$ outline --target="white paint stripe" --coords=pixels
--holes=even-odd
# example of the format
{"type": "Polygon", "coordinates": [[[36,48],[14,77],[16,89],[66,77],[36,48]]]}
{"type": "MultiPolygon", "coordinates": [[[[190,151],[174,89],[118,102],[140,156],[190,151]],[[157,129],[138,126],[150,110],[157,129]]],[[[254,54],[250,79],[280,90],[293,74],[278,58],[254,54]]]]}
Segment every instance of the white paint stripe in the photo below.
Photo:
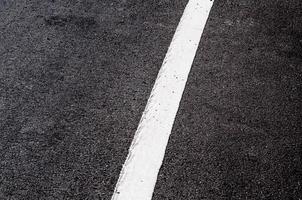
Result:
{"type": "Polygon", "coordinates": [[[208,17],[213,2],[209,0],[189,0],[183,15],[177,29],[159,73],[139,125],[130,148],[129,153],[122,170],[112,198],[112,200],[151,200],[158,173],[164,157],[165,151],[178,108],[191,66],[193,62],[200,39],[208,17]]]}

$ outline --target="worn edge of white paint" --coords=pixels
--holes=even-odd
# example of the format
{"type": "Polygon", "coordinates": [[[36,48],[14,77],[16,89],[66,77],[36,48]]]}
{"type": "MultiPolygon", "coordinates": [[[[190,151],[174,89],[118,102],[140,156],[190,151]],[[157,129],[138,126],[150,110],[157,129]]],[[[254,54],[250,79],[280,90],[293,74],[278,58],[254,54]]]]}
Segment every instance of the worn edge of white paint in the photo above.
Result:
{"type": "Polygon", "coordinates": [[[211,0],[189,0],[171,43],[153,88],[130,148],[128,156],[124,164],[117,183],[111,200],[151,200],[158,174],[160,168],[164,157],[165,151],[179,105],[186,83],[201,37],[204,28],[213,3],[211,0]]]}

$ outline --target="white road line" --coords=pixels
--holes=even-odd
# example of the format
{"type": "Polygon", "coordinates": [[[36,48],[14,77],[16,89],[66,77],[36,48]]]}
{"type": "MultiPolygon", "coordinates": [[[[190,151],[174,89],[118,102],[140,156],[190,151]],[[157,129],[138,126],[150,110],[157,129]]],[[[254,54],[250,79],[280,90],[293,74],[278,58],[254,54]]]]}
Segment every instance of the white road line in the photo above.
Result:
{"type": "Polygon", "coordinates": [[[112,200],[151,200],[158,173],[164,157],[165,151],[178,108],[191,66],[193,62],[200,39],[208,17],[213,1],[207,0],[189,0],[165,58],[150,96],[144,112],[130,148],[129,153],[122,170],[112,198],[112,200]]]}

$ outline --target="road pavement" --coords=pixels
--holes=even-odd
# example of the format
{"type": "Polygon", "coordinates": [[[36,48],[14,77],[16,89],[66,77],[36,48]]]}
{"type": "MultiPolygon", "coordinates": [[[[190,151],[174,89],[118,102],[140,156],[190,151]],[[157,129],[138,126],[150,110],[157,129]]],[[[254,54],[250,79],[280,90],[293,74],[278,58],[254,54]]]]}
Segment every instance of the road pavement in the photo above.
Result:
{"type": "Polygon", "coordinates": [[[148,1],[102,1],[90,0],[86,1],[28,0],[0,0],[0,151],[0,199],[80,199],[110,199],[133,137],[159,69],[187,1],[164,1],[160,0],[148,1]]]}
{"type": "MultiPolygon", "coordinates": [[[[29,200],[44,200],[67,199],[83,200],[110,199],[144,108],[161,65],[187,1],[183,0],[155,0],[145,1],[123,0],[86,1],[30,0],[0,0],[0,199],[29,200]]],[[[302,67],[302,3],[298,0],[254,0],[215,0],[184,93],[154,192],[153,200],[182,200],[265,199],[302,200],[302,132],[301,101],[302,67]]]]}
{"type": "Polygon", "coordinates": [[[240,0],[228,1],[216,0],[214,4],[187,84],[166,152],[164,162],[159,174],[153,200],[174,199],[180,200],[195,199],[215,200],[230,199],[234,200],[245,199],[268,199],[297,200],[302,199],[302,136],[301,99],[302,67],[302,4],[299,0],[287,1],[277,1],[273,0],[259,1],[250,1],[240,0]]]}

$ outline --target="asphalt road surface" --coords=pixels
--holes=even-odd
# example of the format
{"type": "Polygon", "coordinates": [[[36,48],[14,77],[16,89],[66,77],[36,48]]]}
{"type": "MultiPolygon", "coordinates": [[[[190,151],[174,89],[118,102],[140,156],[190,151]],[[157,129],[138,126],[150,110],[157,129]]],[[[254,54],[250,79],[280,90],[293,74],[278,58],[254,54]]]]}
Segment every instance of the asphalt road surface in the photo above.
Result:
{"type": "MultiPolygon", "coordinates": [[[[186,4],[188,0],[152,0],[148,1],[122,0],[76,0],[0,0],[0,200],[47,200],[66,199],[85,200],[110,200],[136,129],[163,60],[186,4]]],[[[186,86],[154,192],[153,200],[232,200],[251,199],[302,200],[302,119],[301,113],[302,81],[302,2],[298,0],[231,0],[215,0],[186,86]]]]}
{"type": "Polygon", "coordinates": [[[0,59],[1,63],[0,80],[0,182],[0,199],[110,199],[135,131],[161,64],[187,1],[95,1],[28,1],[22,0],[12,1],[0,0],[0,59]]]}
{"type": "Polygon", "coordinates": [[[242,200],[251,199],[302,200],[302,119],[301,115],[302,77],[302,2],[298,0],[286,1],[267,0],[263,1],[251,1],[235,0],[233,1],[216,1],[213,7],[186,88],[166,153],[165,160],[159,175],[153,200],[171,199],[184,200],[188,199],[221,200],[227,199],[242,200]]]}

